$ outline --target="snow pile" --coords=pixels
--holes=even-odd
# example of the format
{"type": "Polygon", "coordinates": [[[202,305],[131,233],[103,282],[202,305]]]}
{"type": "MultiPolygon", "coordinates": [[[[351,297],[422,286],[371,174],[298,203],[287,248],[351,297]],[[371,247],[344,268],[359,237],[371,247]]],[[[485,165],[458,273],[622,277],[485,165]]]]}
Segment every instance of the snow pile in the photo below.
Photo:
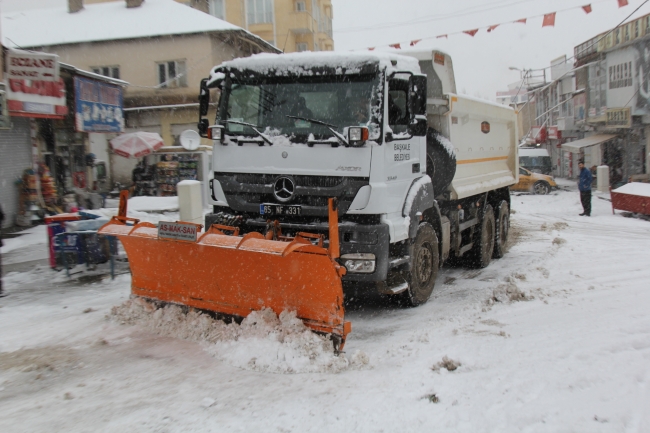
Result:
{"type": "Polygon", "coordinates": [[[451,157],[455,159],[456,157],[456,152],[455,148],[449,139],[436,131],[434,134],[435,139],[439,142],[449,155],[451,157]]]}
{"type": "Polygon", "coordinates": [[[643,183],[637,182],[632,182],[634,183],[629,183],[622,186],[612,191],[613,192],[646,197],[650,197],[650,184],[643,183]]]}
{"type": "Polygon", "coordinates": [[[135,297],[112,309],[110,318],[123,324],[136,325],[160,335],[202,343],[207,351],[217,358],[239,368],[274,373],[311,373],[318,372],[335,373],[351,368],[359,368],[369,363],[367,355],[361,352],[356,353],[349,359],[342,355],[337,357],[333,352],[332,342],[326,337],[314,333],[292,312],[283,311],[278,317],[270,308],[254,311],[245,318],[240,325],[233,322],[229,324],[196,310],[174,305],[168,305],[159,308],[153,303],[135,297]]]}

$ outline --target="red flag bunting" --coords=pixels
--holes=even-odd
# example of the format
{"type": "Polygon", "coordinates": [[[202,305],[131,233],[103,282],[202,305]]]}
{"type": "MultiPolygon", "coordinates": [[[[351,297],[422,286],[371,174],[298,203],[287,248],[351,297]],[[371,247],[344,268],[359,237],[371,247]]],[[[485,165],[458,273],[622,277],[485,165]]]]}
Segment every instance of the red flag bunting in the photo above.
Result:
{"type": "Polygon", "coordinates": [[[443,34],[443,35],[436,36],[436,38],[444,38],[448,39],[448,35],[447,34],[443,34]]]}
{"type": "Polygon", "coordinates": [[[497,25],[493,25],[489,26],[489,29],[488,27],[487,32],[491,32],[499,26],[498,23],[497,25]]]}
{"type": "Polygon", "coordinates": [[[524,18],[522,19],[516,20],[515,23],[521,23],[526,24],[527,20],[528,19],[524,18]]]}
{"type": "Polygon", "coordinates": [[[399,43],[395,43],[397,44],[392,44],[388,46],[396,49],[401,49],[401,44],[399,43]]]}
{"type": "Polygon", "coordinates": [[[592,12],[592,8],[590,4],[588,5],[582,6],[582,8],[586,14],[588,14],[592,12]]]}
{"type": "Polygon", "coordinates": [[[412,40],[410,43],[410,46],[414,46],[422,40],[420,39],[416,40],[412,40]]]}
{"type": "Polygon", "coordinates": [[[628,0],[618,0],[618,7],[620,8],[628,5],[628,0]]]}
{"type": "Polygon", "coordinates": [[[463,31],[463,33],[465,33],[473,37],[474,37],[477,32],[478,34],[479,29],[475,29],[471,30],[463,31]]]}
{"type": "Polygon", "coordinates": [[[549,26],[554,26],[555,24],[555,19],[556,13],[554,12],[552,13],[551,13],[544,15],[542,26],[542,27],[549,26]]]}

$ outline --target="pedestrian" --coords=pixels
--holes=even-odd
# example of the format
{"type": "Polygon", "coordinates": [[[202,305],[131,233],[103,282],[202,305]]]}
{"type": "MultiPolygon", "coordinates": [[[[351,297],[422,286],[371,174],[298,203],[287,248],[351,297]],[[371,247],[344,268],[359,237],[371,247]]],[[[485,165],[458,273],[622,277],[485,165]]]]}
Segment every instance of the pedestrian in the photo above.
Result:
{"type": "Polygon", "coordinates": [[[581,202],[583,207],[583,213],[579,214],[581,216],[590,216],[591,212],[591,188],[593,177],[590,170],[585,167],[584,161],[580,160],[579,165],[580,172],[578,185],[580,193],[581,202]]]}

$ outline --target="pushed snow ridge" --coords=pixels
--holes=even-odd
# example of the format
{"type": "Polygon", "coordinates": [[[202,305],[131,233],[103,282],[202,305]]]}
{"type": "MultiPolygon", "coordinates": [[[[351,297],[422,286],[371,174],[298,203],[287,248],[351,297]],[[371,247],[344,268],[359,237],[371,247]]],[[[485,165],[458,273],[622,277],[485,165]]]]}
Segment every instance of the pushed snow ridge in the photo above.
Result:
{"type": "Polygon", "coordinates": [[[109,318],[122,324],[138,326],[159,335],[200,343],[214,357],[238,368],[273,373],[337,373],[350,368],[361,368],[369,363],[366,353],[358,352],[348,358],[343,354],[336,356],[333,351],[332,343],[327,337],[313,333],[296,315],[295,311],[284,311],[279,316],[267,308],[250,313],[240,324],[233,322],[228,324],[198,310],[185,308],[171,304],[160,307],[153,303],[139,298],[132,298],[121,305],[113,307],[109,318]]]}

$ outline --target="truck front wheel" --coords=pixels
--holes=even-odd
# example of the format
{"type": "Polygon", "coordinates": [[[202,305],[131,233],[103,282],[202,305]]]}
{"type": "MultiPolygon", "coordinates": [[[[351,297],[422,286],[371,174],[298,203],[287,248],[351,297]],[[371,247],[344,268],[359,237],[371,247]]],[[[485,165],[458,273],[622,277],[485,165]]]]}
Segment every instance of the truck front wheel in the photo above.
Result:
{"type": "Polygon", "coordinates": [[[439,258],[438,241],[434,228],[428,223],[420,223],[416,236],[412,241],[410,248],[411,264],[411,269],[406,276],[409,288],[403,293],[406,303],[410,306],[417,306],[426,302],[430,297],[433,291],[439,268],[439,258]]]}

